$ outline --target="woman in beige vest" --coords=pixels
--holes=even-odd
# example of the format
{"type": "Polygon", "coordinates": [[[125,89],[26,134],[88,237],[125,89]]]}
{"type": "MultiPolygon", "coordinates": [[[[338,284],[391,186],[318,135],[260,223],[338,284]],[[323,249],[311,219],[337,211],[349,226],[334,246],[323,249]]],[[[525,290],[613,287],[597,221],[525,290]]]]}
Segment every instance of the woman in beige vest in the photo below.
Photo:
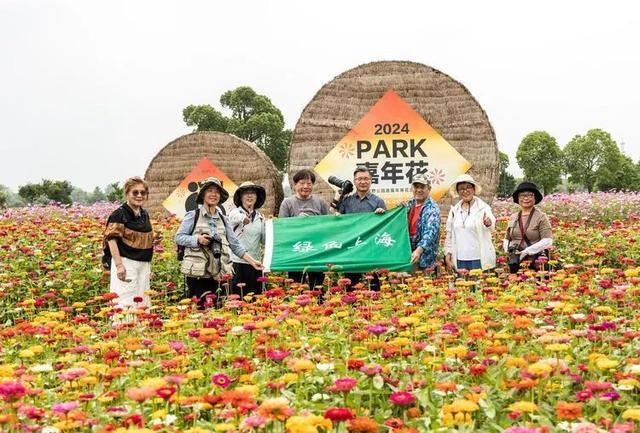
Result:
{"type": "Polygon", "coordinates": [[[551,226],[547,215],[535,206],[542,200],[543,196],[534,183],[528,182],[522,182],[513,193],[512,198],[520,206],[520,210],[511,216],[502,248],[509,254],[509,267],[511,273],[517,273],[520,268],[520,261],[529,261],[529,268],[537,269],[536,260],[542,256],[549,258],[548,250],[552,245],[552,235],[551,226]]]}
{"type": "Polygon", "coordinates": [[[228,199],[229,195],[217,178],[212,177],[205,180],[197,196],[198,209],[187,213],[175,237],[175,241],[178,246],[184,247],[184,256],[181,267],[181,272],[185,275],[188,292],[188,296],[197,298],[199,307],[207,306],[207,297],[213,301],[219,288],[220,279],[231,277],[233,273],[232,264],[230,260],[230,252],[243,259],[257,270],[262,270],[262,264],[251,256],[238,240],[225,216],[218,210],[218,205],[223,203],[228,199]]]}

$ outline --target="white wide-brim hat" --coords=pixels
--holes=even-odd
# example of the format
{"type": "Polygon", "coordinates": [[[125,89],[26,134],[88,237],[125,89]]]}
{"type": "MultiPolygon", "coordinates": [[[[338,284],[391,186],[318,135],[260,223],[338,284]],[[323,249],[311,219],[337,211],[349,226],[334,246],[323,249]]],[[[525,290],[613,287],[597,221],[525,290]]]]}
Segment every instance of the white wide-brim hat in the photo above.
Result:
{"type": "Polygon", "coordinates": [[[469,183],[474,185],[476,196],[482,192],[482,187],[479,183],[475,181],[471,175],[467,174],[462,174],[455,179],[452,183],[449,190],[450,195],[455,198],[459,197],[457,190],[457,185],[460,183],[469,183]]]}

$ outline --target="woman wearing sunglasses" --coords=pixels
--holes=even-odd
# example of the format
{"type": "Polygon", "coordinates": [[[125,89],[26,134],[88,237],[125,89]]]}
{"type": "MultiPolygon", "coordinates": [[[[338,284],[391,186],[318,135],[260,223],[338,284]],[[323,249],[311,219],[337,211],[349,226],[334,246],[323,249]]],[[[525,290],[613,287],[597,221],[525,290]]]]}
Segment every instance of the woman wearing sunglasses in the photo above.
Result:
{"type": "Polygon", "coordinates": [[[149,189],[147,184],[141,177],[131,177],[124,183],[125,202],[109,216],[104,234],[105,255],[111,256],[110,268],[111,272],[110,285],[110,292],[117,294],[116,303],[122,309],[145,307],[150,307],[149,297],[145,293],[149,288],[150,268],[153,252],[154,234],[148,213],[142,207],[148,196],[149,189]]]}
{"type": "Polygon", "coordinates": [[[540,259],[549,260],[549,249],[552,245],[552,231],[550,222],[546,214],[535,206],[542,201],[543,196],[534,183],[528,182],[522,182],[516,189],[512,195],[513,201],[520,205],[520,210],[512,215],[509,221],[505,238],[503,242],[503,249],[508,253],[510,273],[516,273],[521,269],[520,262],[525,261],[530,269],[538,269],[537,263],[540,259]]]}

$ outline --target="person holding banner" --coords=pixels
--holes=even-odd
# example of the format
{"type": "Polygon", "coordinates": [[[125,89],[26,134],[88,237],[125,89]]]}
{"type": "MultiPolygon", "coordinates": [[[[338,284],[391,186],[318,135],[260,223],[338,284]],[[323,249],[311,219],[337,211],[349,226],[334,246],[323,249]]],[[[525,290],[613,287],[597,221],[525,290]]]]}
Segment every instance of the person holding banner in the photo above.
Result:
{"type": "Polygon", "coordinates": [[[357,167],[354,172],[354,184],[357,192],[344,198],[337,206],[337,211],[341,214],[372,212],[379,214],[386,212],[386,206],[384,202],[381,198],[370,192],[372,177],[370,171],[364,167],[357,167]]]}
{"type": "Polygon", "coordinates": [[[243,259],[257,270],[262,270],[262,264],[250,255],[246,248],[241,245],[225,216],[219,211],[218,206],[226,201],[229,195],[218,178],[211,177],[204,181],[198,194],[196,201],[200,206],[194,211],[188,211],[175,236],[175,241],[178,246],[184,248],[184,254],[181,266],[181,272],[185,275],[189,298],[198,298],[198,308],[204,308],[207,304],[207,295],[214,295],[219,288],[219,281],[225,277],[233,274],[232,265],[230,259],[230,252],[243,259]]]}
{"type": "MultiPolygon", "coordinates": [[[[382,199],[370,191],[372,180],[371,172],[366,167],[357,167],[353,174],[356,192],[342,199],[337,206],[337,211],[341,214],[348,214],[373,212],[376,214],[383,214],[386,210],[386,205],[382,199]]],[[[345,277],[351,280],[352,285],[357,284],[362,278],[363,273],[345,273],[345,277]]],[[[370,285],[372,289],[378,290],[380,286],[378,275],[374,273],[373,279],[371,281],[370,285]]],[[[337,200],[340,193],[339,190],[335,199],[337,200]]]]}
{"type": "Polygon", "coordinates": [[[492,213],[490,206],[477,196],[482,190],[481,186],[468,174],[463,174],[454,180],[449,191],[450,195],[455,198],[459,196],[461,200],[451,208],[446,225],[445,254],[445,262],[448,268],[456,271],[477,269],[486,270],[494,269],[496,262],[496,254],[492,239],[492,233],[495,229],[495,218],[492,213]]]}
{"type": "MultiPolygon", "coordinates": [[[[264,245],[265,237],[265,218],[259,210],[264,204],[266,197],[266,193],[263,187],[248,181],[241,184],[234,194],[233,200],[236,207],[228,214],[228,219],[232,226],[233,230],[241,244],[249,253],[253,257],[260,260],[261,254],[261,249],[264,245]]],[[[234,275],[232,282],[232,292],[240,295],[251,292],[260,294],[263,286],[257,280],[262,274],[246,261],[232,252],[231,259],[233,263],[234,275]]]]}
{"type": "MultiPolygon", "coordinates": [[[[316,179],[314,172],[305,168],[295,173],[293,177],[294,187],[294,195],[283,200],[280,207],[278,216],[281,218],[310,216],[315,215],[325,215],[329,214],[329,208],[325,201],[317,196],[313,195],[313,189],[316,179]]],[[[324,280],[324,274],[321,272],[308,272],[309,287],[312,289],[318,285],[322,285],[324,280]]],[[[290,278],[298,282],[302,282],[304,277],[305,272],[288,272],[290,278]]]]}
{"type": "Polygon", "coordinates": [[[440,211],[438,205],[429,197],[431,189],[431,184],[426,174],[422,173],[414,176],[412,180],[412,191],[414,198],[409,201],[406,205],[408,212],[409,236],[410,236],[412,253],[411,258],[411,262],[414,267],[414,272],[421,271],[434,266],[437,257],[438,245],[440,234],[440,211]]]}

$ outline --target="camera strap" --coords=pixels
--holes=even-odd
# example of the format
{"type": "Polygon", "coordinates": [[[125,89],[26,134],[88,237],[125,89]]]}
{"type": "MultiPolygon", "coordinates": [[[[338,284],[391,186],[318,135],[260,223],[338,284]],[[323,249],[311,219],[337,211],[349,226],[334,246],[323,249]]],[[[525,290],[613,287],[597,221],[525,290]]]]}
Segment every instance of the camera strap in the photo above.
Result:
{"type": "Polygon", "coordinates": [[[521,247],[524,240],[525,244],[526,242],[527,247],[531,245],[531,243],[526,235],[526,231],[527,231],[535,211],[535,208],[533,208],[527,219],[526,223],[527,224],[523,226],[522,219],[522,211],[519,211],[518,216],[518,222],[520,231],[522,236],[522,240],[520,242],[519,247],[521,247]]]}

